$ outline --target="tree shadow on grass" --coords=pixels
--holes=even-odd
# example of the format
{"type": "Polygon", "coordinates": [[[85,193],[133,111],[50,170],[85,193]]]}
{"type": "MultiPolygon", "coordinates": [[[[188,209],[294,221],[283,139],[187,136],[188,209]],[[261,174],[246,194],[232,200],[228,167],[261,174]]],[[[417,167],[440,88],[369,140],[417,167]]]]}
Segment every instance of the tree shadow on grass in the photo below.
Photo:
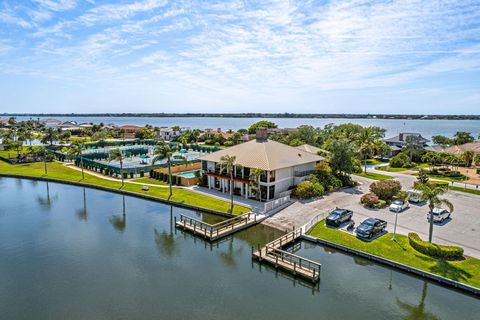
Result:
{"type": "Polygon", "coordinates": [[[454,265],[449,261],[437,259],[420,255],[416,255],[416,257],[425,261],[430,262],[434,262],[435,264],[427,269],[428,271],[455,281],[464,282],[469,279],[473,277],[472,274],[466,271],[461,268],[454,265]]]}

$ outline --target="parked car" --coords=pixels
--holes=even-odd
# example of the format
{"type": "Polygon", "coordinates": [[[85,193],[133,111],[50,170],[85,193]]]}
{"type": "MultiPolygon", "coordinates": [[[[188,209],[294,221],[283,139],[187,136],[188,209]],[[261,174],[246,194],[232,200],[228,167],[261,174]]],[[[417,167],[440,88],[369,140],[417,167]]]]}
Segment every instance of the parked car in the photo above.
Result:
{"type": "Polygon", "coordinates": [[[332,226],[338,227],[339,226],[343,223],[350,220],[352,218],[353,214],[352,210],[336,208],[335,210],[331,211],[329,215],[326,218],[326,224],[332,226]]]}
{"type": "MultiPolygon", "coordinates": [[[[434,208],[433,211],[433,222],[438,222],[442,223],[443,222],[447,219],[450,218],[450,213],[448,210],[441,208],[434,208]]],[[[430,213],[428,213],[427,215],[427,219],[430,223],[430,213]]]]}
{"type": "Polygon", "coordinates": [[[408,201],[398,200],[396,200],[392,202],[389,208],[390,211],[397,212],[397,213],[407,209],[409,206],[409,205],[408,201]]]}
{"type": "Polygon", "coordinates": [[[365,238],[371,238],[377,234],[380,233],[384,232],[387,226],[387,222],[383,220],[375,218],[368,218],[362,222],[356,229],[356,234],[358,237],[365,238]]]}
{"type": "Polygon", "coordinates": [[[422,193],[418,190],[412,189],[407,191],[409,196],[408,200],[409,202],[418,203],[423,202],[423,201],[420,196],[421,194],[422,193]]]}

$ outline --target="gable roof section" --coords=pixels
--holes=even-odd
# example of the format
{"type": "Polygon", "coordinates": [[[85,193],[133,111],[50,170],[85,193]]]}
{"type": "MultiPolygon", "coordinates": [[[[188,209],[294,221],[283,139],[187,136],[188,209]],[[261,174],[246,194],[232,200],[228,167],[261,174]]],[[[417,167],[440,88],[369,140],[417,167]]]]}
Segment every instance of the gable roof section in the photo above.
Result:
{"type": "Polygon", "coordinates": [[[451,153],[451,154],[460,155],[467,150],[472,151],[477,154],[480,154],[480,141],[476,141],[476,142],[467,143],[465,144],[448,147],[443,149],[442,152],[451,153]]]}
{"type": "Polygon", "coordinates": [[[198,159],[206,161],[220,162],[221,157],[228,155],[236,157],[236,165],[239,165],[250,168],[258,168],[264,170],[274,170],[314,162],[322,161],[325,158],[272,140],[259,141],[256,139],[209,154],[198,159]]]}
{"type": "Polygon", "coordinates": [[[329,153],[329,151],[322,149],[308,144],[305,144],[295,147],[300,150],[304,151],[318,155],[318,152],[329,153]]]}

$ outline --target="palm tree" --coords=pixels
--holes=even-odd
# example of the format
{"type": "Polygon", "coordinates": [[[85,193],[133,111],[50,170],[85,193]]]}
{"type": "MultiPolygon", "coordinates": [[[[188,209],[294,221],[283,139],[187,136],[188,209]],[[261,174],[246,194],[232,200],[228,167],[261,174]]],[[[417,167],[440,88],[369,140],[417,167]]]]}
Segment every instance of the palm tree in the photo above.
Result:
{"type": "Polygon", "coordinates": [[[234,156],[225,155],[220,158],[220,164],[223,170],[224,168],[230,177],[230,208],[229,212],[233,214],[233,191],[234,183],[233,176],[235,165],[236,157],[234,156]]]}
{"type": "Polygon", "coordinates": [[[364,171],[366,174],[367,166],[367,158],[373,151],[379,143],[381,136],[378,130],[374,127],[366,127],[368,128],[363,128],[358,136],[359,144],[359,153],[363,156],[364,160],[364,171]]]}
{"type": "Polygon", "coordinates": [[[454,208],[452,203],[446,199],[439,198],[439,196],[446,193],[447,189],[443,187],[438,186],[427,183],[419,183],[414,187],[421,192],[420,197],[422,200],[427,202],[428,204],[430,216],[429,239],[430,244],[432,242],[433,232],[433,212],[434,208],[442,205],[442,204],[447,206],[452,213],[454,208]]]}
{"type": "Polygon", "coordinates": [[[53,145],[53,142],[57,140],[58,140],[59,134],[59,132],[53,128],[47,128],[44,132],[44,134],[41,140],[43,144],[48,142],[51,145],[53,145]]]}
{"type": "Polygon", "coordinates": [[[250,184],[252,188],[254,193],[257,200],[260,200],[261,195],[260,191],[259,182],[261,176],[265,173],[264,170],[258,168],[254,168],[250,170],[249,180],[249,184],[250,184]]]}
{"type": "Polygon", "coordinates": [[[120,167],[120,172],[122,184],[122,189],[124,185],[123,166],[123,160],[124,158],[122,153],[120,149],[117,148],[110,151],[108,159],[109,162],[114,161],[119,161],[120,167]]]}
{"type": "Polygon", "coordinates": [[[73,158],[78,157],[80,158],[80,164],[82,175],[82,180],[84,180],[84,170],[82,152],[83,147],[79,144],[73,144],[68,151],[68,155],[73,158]]]}
{"type": "Polygon", "coordinates": [[[34,151],[34,156],[37,158],[41,158],[44,163],[44,167],[45,175],[49,174],[48,173],[47,166],[47,162],[52,160],[53,158],[53,157],[46,147],[42,146],[40,147],[34,151]]]}
{"type": "Polygon", "coordinates": [[[174,152],[178,151],[178,147],[176,146],[172,146],[172,147],[164,142],[159,142],[153,153],[155,155],[152,160],[152,165],[159,161],[166,159],[167,167],[168,165],[169,187],[169,200],[171,197],[173,192],[172,191],[172,177],[171,168],[172,160],[173,158],[178,159],[184,159],[185,161],[185,158],[181,156],[174,156],[174,152]]]}
{"type": "Polygon", "coordinates": [[[467,150],[462,153],[461,158],[465,163],[465,167],[469,167],[472,163],[474,159],[475,155],[475,153],[474,152],[470,150],[467,150]]]}

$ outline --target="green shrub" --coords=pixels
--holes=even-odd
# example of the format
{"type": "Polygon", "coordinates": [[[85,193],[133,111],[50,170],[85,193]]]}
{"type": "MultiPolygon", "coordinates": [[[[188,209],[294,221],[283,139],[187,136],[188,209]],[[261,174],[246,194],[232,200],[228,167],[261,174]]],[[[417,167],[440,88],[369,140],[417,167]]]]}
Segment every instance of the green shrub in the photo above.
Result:
{"type": "Polygon", "coordinates": [[[454,246],[445,246],[427,242],[422,240],[416,233],[409,233],[408,237],[410,245],[416,250],[426,255],[436,258],[451,260],[459,259],[463,258],[464,249],[460,247],[454,246]]]}
{"type": "Polygon", "coordinates": [[[310,181],[306,180],[297,185],[293,192],[293,194],[297,197],[301,199],[308,199],[314,197],[320,196],[324,193],[324,189],[322,185],[318,182],[314,183],[310,181]]]}
{"type": "Polygon", "coordinates": [[[123,179],[127,179],[128,178],[128,174],[125,172],[122,173],[123,179]]]}
{"type": "Polygon", "coordinates": [[[130,178],[133,178],[134,177],[134,173],[132,172],[130,172],[130,178]]]}
{"type": "Polygon", "coordinates": [[[145,176],[145,172],[144,171],[140,171],[140,177],[144,177],[145,176]]]}
{"type": "Polygon", "coordinates": [[[401,189],[401,185],[399,181],[395,180],[383,180],[385,181],[381,181],[373,182],[370,186],[370,191],[376,195],[377,195],[379,199],[386,200],[391,200],[394,196],[398,194],[401,189]]]}
{"type": "Polygon", "coordinates": [[[367,193],[362,196],[360,200],[360,203],[367,207],[371,208],[375,207],[378,203],[380,199],[379,200],[378,196],[373,193],[367,193]]]}
{"type": "Polygon", "coordinates": [[[377,204],[376,203],[375,208],[380,209],[382,209],[386,207],[388,203],[384,200],[379,200],[377,204]]]}
{"type": "Polygon", "coordinates": [[[409,167],[411,166],[411,163],[409,158],[405,153],[401,152],[399,153],[391,159],[389,165],[394,168],[409,167]]]}
{"type": "Polygon", "coordinates": [[[229,140],[224,142],[224,146],[229,147],[229,146],[233,146],[235,143],[233,141],[229,140]]]}
{"type": "Polygon", "coordinates": [[[395,196],[395,198],[401,200],[406,201],[409,196],[408,192],[402,190],[398,192],[395,196]]]}
{"type": "Polygon", "coordinates": [[[160,180],[162,180],[163,182],[165,174],[163,172],[159,172],[158,175],[157,179],[160,180]]]}

